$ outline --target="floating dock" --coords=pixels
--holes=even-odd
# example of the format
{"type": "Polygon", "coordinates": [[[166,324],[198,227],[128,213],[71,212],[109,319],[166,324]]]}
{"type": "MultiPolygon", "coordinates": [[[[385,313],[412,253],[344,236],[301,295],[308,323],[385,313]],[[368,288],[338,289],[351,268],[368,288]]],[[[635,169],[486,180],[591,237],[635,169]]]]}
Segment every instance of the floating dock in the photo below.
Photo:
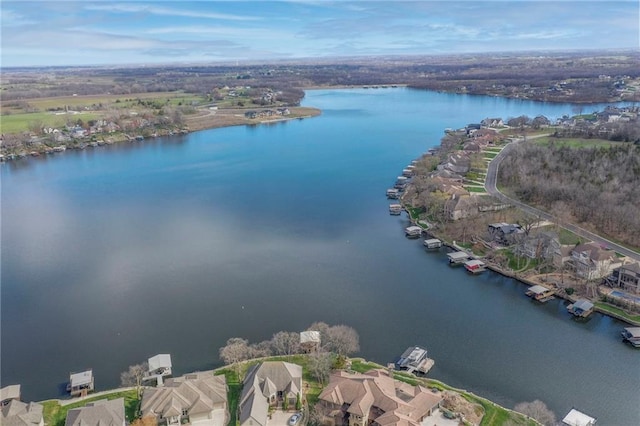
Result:
{"type": "Polygon", "coordinates": [[[535,285],[528,288],[525,294],[535,300],[541,302],[545,302],[554,299],[555,290],[539,285],[535,285]]]}
{"type": "Polygon", "coordinates": [[[480,273],[486,270],[486,266],[484,262],[481,261],[476,259],[471,259],[473,260],[466,261],[464,264],[465,269],[471,273],[475,274],[480,273]]]}
{"type": "Polygon", "coordinates": [[[401,204],[390,204],[389,207],[389,213],[392,215],[399,215],[401,214],[403,209],[401,204]]]}
{"type": "Polygon", "coordinates": [[[427,248],[432,249],[439,248],[443,245],[442,244],[441,240],[437,239],[425,239],[425,242],[424,240],[423,245],[427,248]]]}
{"type": "Polygon", "coordinates": [[[468,253],[460,251],[457,252],[452,252],[447,254],[447,255],[449,259],[449,263],[454,264],[461,264],[471,259],[468,253]]]}
{"type": "Polygon", "coordinates": [[[577,317],[585,318],[589,316],[594,310],[594,305],[589,301],[585,299],[580,299],[575,302],[567,306],[567,310],[572,314],[577,317]]]}
{"type": "Polygon", "coordinates": [[[422,234],[422,228],[418,226],[410,226],[406,228],[405,229],[405,235],[408,237],[413,238],[417,238],[421,236],[422,234]]]}
{"type": "Polygon", "coordinates": [[[91,370],[92,369],[77,373],[71,373],[69,382],[67,385],[67,392],[69,392],[71,396],[86,396],[89,392],[93,392],[94,388],[94,378],[91,370]]]}

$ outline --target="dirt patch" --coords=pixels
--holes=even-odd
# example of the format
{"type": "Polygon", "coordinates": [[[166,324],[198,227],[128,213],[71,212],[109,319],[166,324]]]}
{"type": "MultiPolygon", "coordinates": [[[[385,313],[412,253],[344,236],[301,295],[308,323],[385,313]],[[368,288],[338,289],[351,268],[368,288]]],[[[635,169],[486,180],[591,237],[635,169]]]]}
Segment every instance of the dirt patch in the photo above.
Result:
{"type": "Polygon", "coordinates": [[[451,391],[443,391],[443,398],[442,407],[443,407],[456,414],[461,414],[465,420],[474,425],[479,425],[484,415],[484,409],[481,405],[470,402],[459,394],[451,391]]]}

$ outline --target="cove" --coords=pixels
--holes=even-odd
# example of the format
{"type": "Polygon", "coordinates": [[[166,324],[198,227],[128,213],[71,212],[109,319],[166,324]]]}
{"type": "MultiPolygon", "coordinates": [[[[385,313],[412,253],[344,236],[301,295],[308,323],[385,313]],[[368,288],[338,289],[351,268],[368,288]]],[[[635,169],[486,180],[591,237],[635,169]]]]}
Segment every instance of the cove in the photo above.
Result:
{"type": "MultiPolygon", "coordinates": [[[[640,381],[640,354],[620,341],[621,322],[596,314],[587,322],[572,321],[561,299],[541,306],[531,303],[519,282],[491,273],[474,276],[448,266],[444,252],[426,253],[419,242],[404,238],[405,217],[389,217],[385,191],[407,163],[438,143],[445,127],[457,128],[484,118],[546,115],[551,118],[574,113],[571,105],[391,88],[308,91],[303,104],[323,109],[320,117],[258,126],[217,129],[129,145],[115,145],[2,164],[1,376],[3,384],[21,383],[25,401],[57,397],[70,372],[93,367],[97,390],[118,386],[121,371],[158,353],[172,353],[175,374],[219,366],[218,350],[228,338],[238,336],[258,342],[281,330],[300,331],[316,320],[353,326],[360,334],[362,356],[385,365],[410,345],[425,346],[436,363],[430,375],[451,385],[464,388],[511,408],[518,402],[542,399],[560,418],[574,406],[598,418],[602,424],[640,425],[640,409],[636,403],[640,381]]],[[[583,106],[585,112],[602,109],[602,105],[583,106]]]]}

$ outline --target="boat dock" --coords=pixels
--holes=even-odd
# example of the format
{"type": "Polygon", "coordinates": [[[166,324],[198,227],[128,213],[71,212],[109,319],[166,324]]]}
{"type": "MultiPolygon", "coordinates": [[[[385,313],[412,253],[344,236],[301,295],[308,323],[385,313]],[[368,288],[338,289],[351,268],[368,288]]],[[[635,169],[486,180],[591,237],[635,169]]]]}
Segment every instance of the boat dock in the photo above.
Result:
{"type": "Polygon", "coordinates": [[[387,189],[386,194],[387,198],[390,199],[397,199],[399,198],[400,190],[397,188],[389,188],[391,189],[387,189]]]}
{"type": "Polygon", "coordinates": [[[535,300],[541,302],[545,302],[554,299],[555,290],[539,285],[535,285],[528,288],[525,294],[535,300]]]}
{"type": "Polygon", "coordinates": [[[626,327],[621,333],[624,340],[628,342],[635,347],[640,347],[640,327],[626,327]]]}
{"type": "Polygon", "coordinates": [[[426,374],[433,366],[435,364],[434,360],[427,357],[427,350],[416,346],[414,347],[410,347],[406,349],[395,364],[396,369],[400,370],[404,370],[410,373],[417,373],[426,374]]]}
{"type": "Polygon", "coordinates": [[[567,310],[572,314],[577,317],[585,318],[589,316],[594,310],[594,304],[589,301],[585,299],[580,299],[575,302],[567,306],[567,310]]]}
{"type": "Polygon", "coordinates": [[[481,261],[476,259],[471,259],[473,260],[466,261],[464,264],[465,269],[471,273],[475,274],[480,273],[486,270],[485,266],[486,266],[484,262],[481,261]]]}
{"type": "Polygon", "coordinates": [[[93,392],[94,388],[94,379],[93,375],[92,370],[87,370],[82,372],[76,373],[71,373],[69,381],[67,385],[67,392],[69,392],[72,397],[77,396],[86,396],[89,392],[93,392]]]}
{"type": "Polygon", "coordinates": [[[423,244],[426,248],[431,249],[440,248],[442,245],[442,241],[438,239],[425,239],[425,242],[424,240],[423,244]]]}
{"type": "Polygon", "coordinates": [[[403,209],[401,204],[390,204],[389,207],[389,213],[392,215],[399,215],[401,214],[403,209]]]}
{"type": "Polygon", "coordinates": [[[597,419],[587,415],[573,408],[572,408],[570,412],[562,419],[562,424],[569,426],[593,426],[597,423],[597,419]]]}
{"type": "Polygon", "coordinates": [[[468,253],[461,251],[457,251],[459,252],[452,252],[447,254],[447,255],[449,259],[449,263],[454,264],[461,264],[471,259],[468,253]]]}
{"type": "Polygon", "coordinates": [[[405,229],[405,235],[408,237],[413,238],[417,238],[421,236],[422,234],[422,228],[419,226],[410,226],[406,228],[405,229]]]}

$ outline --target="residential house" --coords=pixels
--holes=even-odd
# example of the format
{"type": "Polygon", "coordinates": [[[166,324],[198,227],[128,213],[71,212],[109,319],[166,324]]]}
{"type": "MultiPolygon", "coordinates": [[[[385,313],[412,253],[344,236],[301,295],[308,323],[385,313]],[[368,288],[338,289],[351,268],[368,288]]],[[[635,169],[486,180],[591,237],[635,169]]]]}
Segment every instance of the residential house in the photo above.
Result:
{"type": "Polygon", "coordinates": [[[589,280],[601,278],[608,276],[614,268],[621,266],[622,262],[617,258],[614,251],[601,248],[598,244],[591,242],[576,246],[571,252],[571,256],[570,264],[575,270],[577,276],[589,280]]]}
{"type": "Polygon", "coordinates": [[[364,426],[369,425],[375,425],[418,426],[439,407],[443,399],[440,395],[433,392],[422,386],[414,386],[396,380],[385,370],[373,370],[364,374],[341,371],[332,374],[329,384],[319,396],[319,402],[328,417],[332,420],[334,425],[364,426]]]}
{"type": "Polygon", "coordinates": [[[174,378],[167,379],[163,387],[145,389],[142,400],[141,409],[143,416],[155,416],[159,424],[168,426],[173,425],[189,424],[203,426],[225,426],[229,419],[227,396],[227,387],[225,375],[214,375],[210,372],[198,372],[174,378]]]}
{"type": "Polygon", "coordinates": [[[3,426],[44,426],[43,413],[43,406],[35,402],[25,403],[17,399],[9,399],[7,403],[2,405],[1,411],[0,424],[3,426]]]}
{"type": "Polygon", "coordinates": [[[482,126],[491,128],[502,127],[504,126],[504,121],[500,118],[486,118],[480,122],[482,126]]]}
{"type": "Polygon", "coordinates": [[[450,220],[457,220],[473,216],[478,214],[477,196],[471,195],[457,195],[455,192],[450,199],[445,202],[444,207],[445,216],[450,220]]]}
{"type": "Polygon", "coordinates": [[[124,398],[117,398],[119,399],[109,400],[105,399],[88,403],[83,407],[69,410],[66,417],[65,426],[126,426],[126,422],[124,406],[124,398]]]}
{"type": "Polygon", "coordinates": [[[575,246],[573,245],[563,245],[559,244],[554,245],[553,250],[553,265],[557,268],[561,268],[570,261],[572,257],[571,254],[575,246]]]}
{"type": "Polygon", "coordinates": [[[0,406],[4,406],[13,400],[21,400],[21,385],[18,384],[14,385],[10,385],[0,388],[0,406]]]}
{"type": "Polygon", "coordinates": [[[541,232],[537,234],[525,237],[521,244],[516,249],[516,254],[532,259],[552,259],[556,249],[559,244],[559,240],[557,234],[550,232],[541,232]]]}
{"type": "Polygon", "coordinates": [[[243,390],[239,404],[239,420],[241,426],[264,426],[267,422],[270,407],[280,407],[285,406],[295,408],[298,401],[302,399],[302,367],[291,363],[279,361],[268,361],[254,366],[249,370],[243,384],[243,390]]]}
{"type": "Polygon", "coordinates": [[[504,245],[511,245],[519,241],[520,238],[524,236],[524,231],[521,226],[517,224],[499,223],[488,224],[488,231],[490,239],[504,245]]]}
{"type": "Polygon", "coordinates": [[[444,169],[448,170],[455,173],[462,174],[466,174],[470,170],[471,166],[471,162],[469,156],[469,152],[461,151],[457,151],[450,154],[447,162],[444,166],[444,169]]]}
{"type": "Polygon", "coordinates": [[[623,265],[617,268],[613,269],[612,274],[609,280],[612,284],[622,288],[626,291],[637,293],[640,293],[640,263],[635,262],[623,265]]]}

